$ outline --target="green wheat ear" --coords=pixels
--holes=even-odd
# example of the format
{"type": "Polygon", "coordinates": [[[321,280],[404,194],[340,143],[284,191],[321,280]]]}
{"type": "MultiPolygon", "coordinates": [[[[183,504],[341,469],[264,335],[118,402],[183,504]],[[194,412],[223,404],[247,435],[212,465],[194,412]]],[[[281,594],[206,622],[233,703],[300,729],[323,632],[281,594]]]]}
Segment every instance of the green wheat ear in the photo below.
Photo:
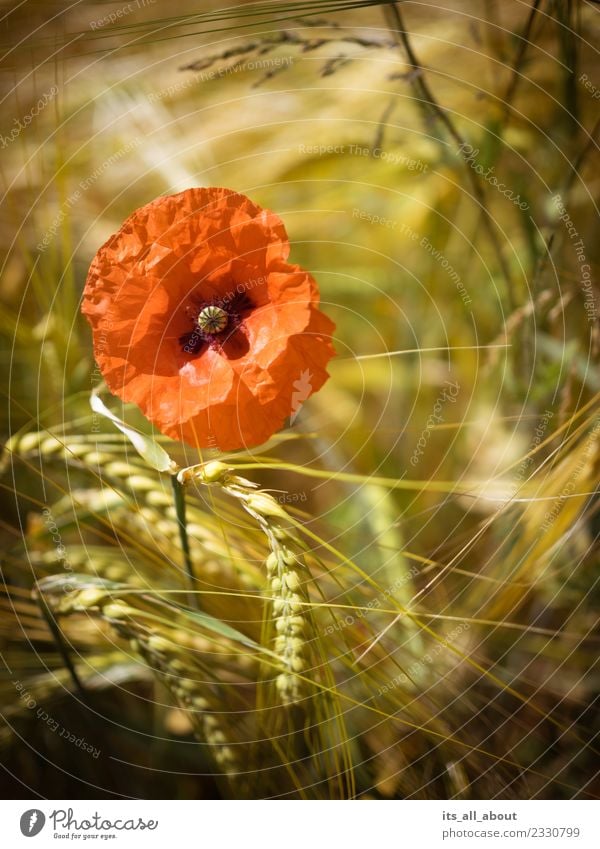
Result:
{"type": "Polygon", "coordinates": [[[302,559],[300,544],[287,513],[269,492],[257,491],[257,485],[233,473],[233,469],[220,461],[214,461],[179,472],[180,482],[187,484],[194,482],[221,487],[222,491],[239,501],[244,509],[256,522],[265,535],[271,550],[265,562],[272,602],[272,617],[276,633],[273,646],[283,668],[274,683],[283,705],[298,703],[306,694],[304,690],[305,677],[299,677],[299,673],[310,672],[310,644],[314,637],[314,626],[305,587],[310,578],[308,570],[302,559]]]}
{"type": "MultiPolygon", "coordinates": [[[[227,656],[232,650],[231,637],[245,645],[252,645],[252,641],[211,617],[173,606],[167,601],[114,582],[77,575],[48,577],[39,582],[37,590],[57,617],[87,614],[97,617],[110,625],[132,650],[138,654],[172,694],[179,707],[186,712],[197,738],[207,745],[220,773],[233,781],[240,769],[227,725],[222,719],[225,694],[219,695],[224,686],[218,682],[218,670],[209,671],[202,660],[203,653],[222,658],[225,665],[227,656]],[[198,632],[198,623],[208,625],[209,631],[198,632]]],[[[256,675],[255,665],[244,664],[241,656],[236,668],[256,675]]]]}

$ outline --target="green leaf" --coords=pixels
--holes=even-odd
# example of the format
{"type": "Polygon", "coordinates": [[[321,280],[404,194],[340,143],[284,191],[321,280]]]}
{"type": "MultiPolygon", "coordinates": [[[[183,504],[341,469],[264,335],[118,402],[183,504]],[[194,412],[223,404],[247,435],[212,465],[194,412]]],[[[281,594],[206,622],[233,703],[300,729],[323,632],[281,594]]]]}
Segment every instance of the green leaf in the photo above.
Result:
{"type": "Polygon", "coordinates": [[[261,646],[252,639],[223,621],[205,613],[188,609],[173,603],[158,591],[154,594],[130,587],[122,583],[80,573],[48,575],[37,582],[36,589],[47,601],[52,609],[60,605],[60,601],[71,593],[78,593],[87,590],[98,590],[106,594],[107,600],[124,599],[135,608],[149,605],[153,613],[152,620],[167,627],[181,626],[186,622],[265,654],[273,656],[272,652],[261,646]]]}
{"type": "Polygon", "coordinates": [[[110,420],[129,440],[135,449],[150,467],[160,472],[168,471],[172,473],[176,471],[176,464],[162,447],[149,437],[127,425],[110,411],[96,393],[92,393],[90,400],[90,406],[94,412],[110,420]]]}
{"type": "Polygon", "coordinates": [[[265,653],[270,653],[249,637],[224,622],[209,615],[201,612],[186,610],[185,611],[179,610],[179,614],[185,618],[194,622],[198,625],[219,635],[258,651],[265,653]]]}

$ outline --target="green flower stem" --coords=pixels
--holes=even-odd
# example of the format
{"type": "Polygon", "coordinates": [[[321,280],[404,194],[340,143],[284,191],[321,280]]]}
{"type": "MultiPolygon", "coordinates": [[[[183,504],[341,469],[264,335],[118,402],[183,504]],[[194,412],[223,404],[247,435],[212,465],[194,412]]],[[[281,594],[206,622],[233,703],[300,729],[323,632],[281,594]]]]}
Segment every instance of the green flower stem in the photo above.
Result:
{"type": "Polygon", "coordinates": [[[85,698],[85,690],[72,661],[70,656],[69,649],[58,624],[42,593],[36,593],[36,599],[43,617],[47,624],[64,664],[70,675],[76,690],[81,698],[85,698]]]}
{"type": "Polygon", "coordinates": [[[198,598],[195,592],[195,579],[186,520],[185,488],[179,481],[176,475],[171,476],[173,491],[174,503],[185,565],[190,585],[192,591],[189,595],[189,600],[190,606],[200,610],[198,598]]]}

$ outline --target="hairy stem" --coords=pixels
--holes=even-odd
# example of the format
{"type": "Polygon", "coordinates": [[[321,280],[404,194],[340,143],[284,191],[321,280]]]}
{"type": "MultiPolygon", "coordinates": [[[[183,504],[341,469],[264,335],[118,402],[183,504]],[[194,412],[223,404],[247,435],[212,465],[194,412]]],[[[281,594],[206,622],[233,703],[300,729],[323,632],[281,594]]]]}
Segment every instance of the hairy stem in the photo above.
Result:
{"type": "Polygon", "coordinates": [[[192,591],[188,594],[190,606],[199,609],[199,604],[197,596],[194,592],[195,586],[195,578],[191,554],[189,538],[187,529],[186,516],[185,491],[183,486],[178,480],[176,475],[171,476],[173,491],[174,503],[181,544],[186,569],[190,585],[192,591]]]}

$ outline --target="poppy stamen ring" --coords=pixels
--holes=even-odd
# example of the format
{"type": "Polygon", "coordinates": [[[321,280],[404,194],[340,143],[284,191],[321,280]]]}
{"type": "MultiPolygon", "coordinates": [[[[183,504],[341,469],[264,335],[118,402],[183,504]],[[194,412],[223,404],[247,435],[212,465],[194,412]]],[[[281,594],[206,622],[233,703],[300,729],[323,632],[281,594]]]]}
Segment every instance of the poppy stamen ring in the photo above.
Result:
{"type": "Polygon", "coordinates": [[[201,310],[196,320],[197,326],[203,333],[211,335],[220,333],[225,329],[228,323],[229,319],[228,313],[222,308],[216,305],[208,305],[201,310]]]}

